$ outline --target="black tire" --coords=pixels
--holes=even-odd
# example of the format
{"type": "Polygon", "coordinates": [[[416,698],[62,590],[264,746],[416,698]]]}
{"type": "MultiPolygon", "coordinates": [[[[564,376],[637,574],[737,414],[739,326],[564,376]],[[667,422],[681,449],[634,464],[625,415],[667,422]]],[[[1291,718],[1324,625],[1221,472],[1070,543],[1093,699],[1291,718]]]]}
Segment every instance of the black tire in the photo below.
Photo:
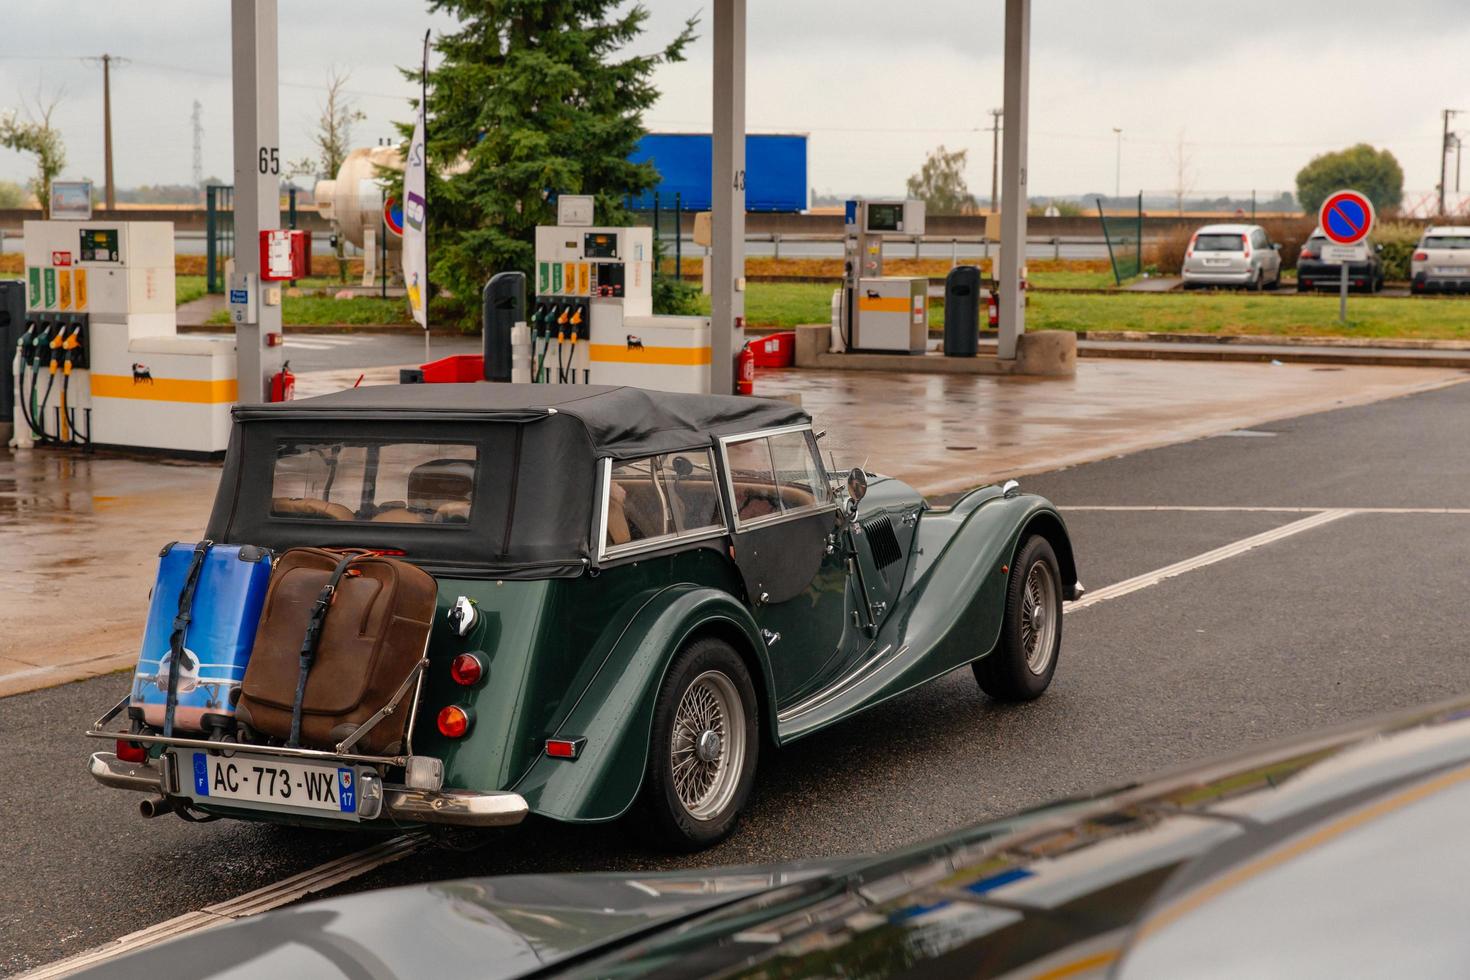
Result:
{"type": "Polygon", "coordinates": [[[1252,292],[1261,292],[1264,287],[1263,279],[1264,277],[1263,271],[1258,270],[1252,280],[1248,285],[1248,290],[1252,292]]]}
{"type": "MultiPolygon", "coordinates": [[[[710,847],[732,833],[753,786],[761,740],[755,688],[743,661],[730,645],[712,637],[690,643],[673,659],[655,704],[648,759],[640,796],[630,815],[629,828],[648,844],[664,851],[691,852],[710,847]],[[726,797],[709,812],[695,813],[682,799],[675,781],[673,756],[677,717],[681,703],[697,682],[714,687],[718,698],[722,687],[739,702],[725,707],[740,720],[739,771],[715,775],[715,784],[725,786],[715,797],[726,797]]],[[[736,733],[732,722],[720,746],[727,761],[736,742],[730,737],[736,733]]],[[[697,751],[690,754],[691,760],[699,758],[697,751]]]]}
{"type": "Polygon", "coordinates": [[[971,666],[979,686],[989,696],[1000,701],[1019,702],[1036,699],[1047,689],[1054,674],[1059,657],[1062,635],[1062,586],[1058,560],[1049,542],[1041,536],[1032,536],[1024,541],[1012,566],[1006,592],[1004,619],[997,648],[971,666]],[[1034,668],[1040,658],[1040,649],[1028,659],[1026,632],[1030,624],[1023,623],[1029,581],[1034,570],[1049,579],[1049,593],[1042,604],[1052,623],[1049,648],[1039,669],[1034,668]]]}

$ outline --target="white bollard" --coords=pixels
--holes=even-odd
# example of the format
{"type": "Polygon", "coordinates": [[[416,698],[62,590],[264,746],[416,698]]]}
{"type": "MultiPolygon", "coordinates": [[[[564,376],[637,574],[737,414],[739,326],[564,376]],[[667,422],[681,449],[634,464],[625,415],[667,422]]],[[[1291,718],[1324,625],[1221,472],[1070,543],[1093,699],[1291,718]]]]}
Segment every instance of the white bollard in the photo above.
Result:
{"type": "Polygon", "coordinates": [[[511,336],[512,358],[512,383],[530,383],[532,379],[532,363],[531,335],[528,325],[523,322],[518,322],[512,327],[511,336]]]}
{"type": "Polygon", "coordinates": [[[24,409],[22,407],[21,372],[21,356],[19,346],[14,356],[14,402],[12,436],[8,446],[19,449],[30,449],[34,446],[33,435],[30,425],[26,422],[24,409]]]}

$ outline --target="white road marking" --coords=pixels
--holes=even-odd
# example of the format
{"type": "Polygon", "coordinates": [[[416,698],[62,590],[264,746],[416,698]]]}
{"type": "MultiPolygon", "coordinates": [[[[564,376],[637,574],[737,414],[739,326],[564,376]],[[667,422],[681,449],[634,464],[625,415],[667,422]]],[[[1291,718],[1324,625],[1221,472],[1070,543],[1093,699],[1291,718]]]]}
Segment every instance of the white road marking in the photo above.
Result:
{"type": "MultiPolygon", "coordinates": [[[[1207,512],[1318,513],[1335,509],[1321,506],[1259,506],[1209,505],[1078,505],[1074,506],[1058,505],[1061,512],[1207,512]]],[[[1449,515],[1470,515],[1470,508],[1441,507],[1437,508],[1387,507],[1352,507],[1346,509],[1355,514],[1449,515]]]]}
{"type": "Polygon", "coordinates": [[[1353,509],[1330,509],[1253,536],[1248,537],[1181,561],[1087,593],[1079,600],[1066,604],[1064,612],[1073,612],[1150,587],[1170,578],[1234,557],[1254,549],[1341,519],[1359,512],[1353,509]]]}
{"type": "Polygon", "coordinates": [[[287,340],[283,345],[287,348],[293,349],[316,350],[331,350],[335,345],[304,341],[287,340]]]}
{"type": "Polygon", "coordinates": [[[119,938],[96,948],[38,968],[22,975],[16,980],[53,980],[109,961],[151,945],[285,905],[311,894],[334,886],[412,854],[423,847],[429,836],[425,832],[418,831],[398,836],[231,899],[184,914],[119,938]]]}
{"type": "Polygon", "coordinates": [[[363,338],[359,336],[343,337],[335,337],[316,334],[294,334],[288,333],[286,337],[286,343],[309,343],[336,346],[349,345],[359,343],[363,338]]]}

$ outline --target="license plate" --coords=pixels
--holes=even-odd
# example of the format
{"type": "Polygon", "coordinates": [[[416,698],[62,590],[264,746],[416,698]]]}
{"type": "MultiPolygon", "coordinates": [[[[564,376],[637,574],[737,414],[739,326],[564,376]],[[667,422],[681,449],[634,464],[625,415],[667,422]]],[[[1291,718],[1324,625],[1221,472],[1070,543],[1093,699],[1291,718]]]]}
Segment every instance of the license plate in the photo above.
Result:
{"type": "Polygon", "coordinates": [[[358,774],[354,767],[292,762],[276,758],[235,753],[229,756],[202,751],[176,752],[182,770],[190,776],[193,799],[197,802],[220,801],[258,807],[318,811],[356,819],[358,800],[358,774]]]}
{"type": "Polygon", "coordinates": [[[1205,265],[1211,267],[1223,267],[1231,265],[1231,260],[1227,259],[1207,259],[1203,260],[1205,265]]]}
{"type": "Polygon", "coordinates": [[[1463,275],[1468,271],[1460,267],[1435,267],[1434,274],[1456,276],[1463,275]]]}

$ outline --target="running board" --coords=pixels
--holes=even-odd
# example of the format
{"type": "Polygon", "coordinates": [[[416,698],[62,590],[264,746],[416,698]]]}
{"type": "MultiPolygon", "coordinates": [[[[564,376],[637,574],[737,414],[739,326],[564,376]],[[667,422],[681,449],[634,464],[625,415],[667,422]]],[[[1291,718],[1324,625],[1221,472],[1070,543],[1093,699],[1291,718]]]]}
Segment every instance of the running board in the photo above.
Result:
{"type": "Polygon", "coordinates": [[[909,649],[907,644],[894,651],[894,645],[889,643],[860,663],[854,670],[835,681],[825,688],[802,701],[777,713],[778,733],[785,734],[782,730],[791,727],[794,723],[827,705],[854,687],[863,680],[873,675],[884,664],[900,658],[909,649]]]}

